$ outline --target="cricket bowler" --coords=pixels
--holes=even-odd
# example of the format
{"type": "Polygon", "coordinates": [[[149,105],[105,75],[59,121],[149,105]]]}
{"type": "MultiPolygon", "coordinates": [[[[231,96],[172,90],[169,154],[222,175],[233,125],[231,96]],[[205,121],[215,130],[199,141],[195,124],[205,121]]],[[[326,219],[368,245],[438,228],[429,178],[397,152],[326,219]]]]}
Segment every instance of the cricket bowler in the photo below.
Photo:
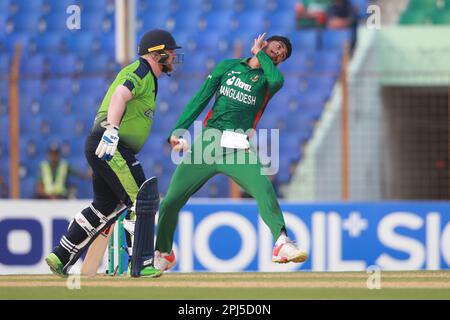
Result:
{"type": "MultiPolygon", "coordinates": [[[[182,54],[175,53],[175,50],[181,48],[169,32],[156,29],[146,33],[140,41],[138,51],[139,59],[125,67],[119,72],[106,94],[95,118],[94,124],[85,144],[85,156],[93,171],[93,183],[94,199],[90,206],[76,214],[67,231],[56,248],[45,259],[53,273],[64,276],[81,255],[100,233],[113,224],[124,211],[133,207],[136,223],[134,230],[134,244],[128,243],[129,248],[133,245],[131,264],[133,270],[133,258],[137,259],[131,276],[157,276],[161,273],[153,267],[154,233],[154,218],[159,206],[159,196],[156,184],[156,177],[146,180],[142,166],[135,156],[141,150],[149,135],[153,122],[156,106],[156,99],[158,88],[158,78],[163,73],[170,74],[174,68],[174,64],[182,62],[182,54]]],[[[126,236],[129,243],[131,237],[126,236]]]]}
{"type": "Polygon", "coordinates": [[[272,261],[276,263],[303,262],[307,259],[307,253],[298,249],[294,243],[287,236],[285,222],[272,185],[267,175],[262,174],[261,165],[256,154],[249,149],[248,135],[239,132],[248,132],[251,128],[256,128],[268,102],[283,85],[284,78],[277,66],[291,56],[292,48],[289,39],[282,36],[273,36],[264,41],[265,33],[254,40],[251,58],[225,60],[219,63],[208,77],[199,90],[188,103],[168,139],[174,150],[182,149],[180,135],[174,133],[182,129],[188,129],[206,106],[212,97],[216,95],[214,104],[204,121],[205,126],[200,137],[196,139],[192,146],[174,172],[166,195],[160,207],[155,248],[155,267],[163,271],[175,266],[175,254],[172,249],[174,234],[177,225],[179,212],[191,196],[213,176],[220,173],[230,177],[256,200],[261,217],[270,230],[276,243],[273,252],[272,261]],[[212,161],[199,154],[208,149],[216,150],[212,161]],[[235,159],[244,159],[243,163],[230,163],[225,160],[231,156],[235,159]],[[213,129],[221,134],[213,139],[210,134],[213,129]]]}

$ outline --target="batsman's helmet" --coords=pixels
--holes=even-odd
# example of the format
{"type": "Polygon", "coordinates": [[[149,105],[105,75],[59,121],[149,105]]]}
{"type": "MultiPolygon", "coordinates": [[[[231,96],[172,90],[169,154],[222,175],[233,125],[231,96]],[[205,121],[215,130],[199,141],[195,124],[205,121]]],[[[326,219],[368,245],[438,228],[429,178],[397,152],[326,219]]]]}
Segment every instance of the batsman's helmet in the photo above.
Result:
{"type": "Polygon", "coordinates": [[[166,50],[173,50],[181,48],[176,42],[172,35],[168,32],[164,30],[158,29],[154,29],[144,34],[140,41],[138,49],[138,55],[144,55],[151,52],[166,50]]]}

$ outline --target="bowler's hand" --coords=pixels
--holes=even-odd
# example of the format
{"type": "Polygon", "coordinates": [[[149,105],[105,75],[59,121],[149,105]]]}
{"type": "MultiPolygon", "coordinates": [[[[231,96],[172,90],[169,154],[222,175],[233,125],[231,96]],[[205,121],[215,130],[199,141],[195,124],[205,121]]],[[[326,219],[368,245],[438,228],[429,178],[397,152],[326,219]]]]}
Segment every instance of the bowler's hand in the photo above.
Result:
{"type": "Polygon", "coordinates": [[[171,136],[169,140],[170,143],[173,149],[174,150],[178,152],[182,151],[186,151],[188,148],[188,144],[186,140],[182,138],[179,138],[175,136],[171,136]]]}
{"type": "Polygon", "coordinates": [[[255,39],[254,40],[254,44],[252,48],[251,47],[251,52],[254,56],[255,55],[268,44],[264,39],[266,35],[266,33],[264,33],[260,35],[255,39]]]}

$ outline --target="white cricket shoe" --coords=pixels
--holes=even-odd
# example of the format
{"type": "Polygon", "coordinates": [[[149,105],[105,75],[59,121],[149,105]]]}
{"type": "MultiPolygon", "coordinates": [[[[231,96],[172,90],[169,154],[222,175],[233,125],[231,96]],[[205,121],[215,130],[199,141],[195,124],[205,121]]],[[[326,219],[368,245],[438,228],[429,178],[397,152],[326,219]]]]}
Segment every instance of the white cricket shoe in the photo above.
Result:
{"type": "Polygon", "coordinates": [[[176,259],[174,251],[172,250],[170,254],[168,253],[161,253],[160,251],[156,250],[154,256],[154,266],[158,269],[164,271],[166,271],[170,269],[176,265],[176,259]]]}
{"type": "Polygon", "coordinates": [[[286,263],[290,262],[299,263],[306,261],[308,257],[307,253],[298,249],[292,240],[286,239],[286,241],[280,244],[275,246],[273,250],[272,261],[276,263],[286,263]]]}

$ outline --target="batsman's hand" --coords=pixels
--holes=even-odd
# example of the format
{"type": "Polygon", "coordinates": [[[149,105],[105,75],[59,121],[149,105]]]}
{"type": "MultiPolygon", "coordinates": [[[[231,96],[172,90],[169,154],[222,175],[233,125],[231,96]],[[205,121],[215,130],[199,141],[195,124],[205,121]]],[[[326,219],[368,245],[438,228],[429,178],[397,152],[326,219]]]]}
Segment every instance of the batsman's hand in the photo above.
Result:
{"type": "Polygon", "coordinates": [[[118,134],[119,128],[105,121],[100,125],[106,129],[103,134],[103,135],[95,152],[96,155],[103,160],[107,161],[111,160],[117,148],[118,142],[119,142],[119,138],[118,134]]]}
{"type": "Polygon", "coordinates": [[[266,35],[266,33],[262,33],[264,34],[260,34],[255,40],[254,38],[254,44],[251,49],[251,53],[254,55],[255,55],[268,44],[264,39],[266,35]]]}

